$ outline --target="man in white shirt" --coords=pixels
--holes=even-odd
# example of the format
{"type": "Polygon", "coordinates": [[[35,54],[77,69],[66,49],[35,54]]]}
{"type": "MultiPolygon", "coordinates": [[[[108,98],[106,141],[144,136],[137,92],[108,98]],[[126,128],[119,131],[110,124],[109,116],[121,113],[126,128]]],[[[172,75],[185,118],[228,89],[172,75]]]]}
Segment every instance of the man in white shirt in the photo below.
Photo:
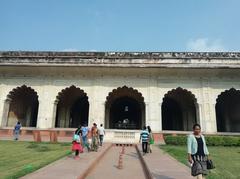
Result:
{"type": "Polygon", "coordinates": [[[99,137],[100,141],[100,145],[101,147],[103,143],[103,139],[105,134],[105,130],[103,126],[103,124],[101,124],[98,130],[99,130],[99,137]]]}

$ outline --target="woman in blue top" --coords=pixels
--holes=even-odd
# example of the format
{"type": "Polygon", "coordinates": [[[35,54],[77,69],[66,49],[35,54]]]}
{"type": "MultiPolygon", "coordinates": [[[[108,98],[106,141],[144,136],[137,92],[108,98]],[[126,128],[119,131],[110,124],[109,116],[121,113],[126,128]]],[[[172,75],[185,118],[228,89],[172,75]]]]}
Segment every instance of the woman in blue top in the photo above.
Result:
{"type": "Polygon", "coordinates": [[[204,137],[201,133],[201,127],[199,124],[195,124],[194,126],[193,124],[193,134],[190,134],[188,137],[187,142],[188,156],[188,160],[192,166],[192,174],[193,176],[197,176],[198,179],[202,179],[207,173],[207,161],[209,154],[208,149],[206,145],[206,142],[204,137]]]}

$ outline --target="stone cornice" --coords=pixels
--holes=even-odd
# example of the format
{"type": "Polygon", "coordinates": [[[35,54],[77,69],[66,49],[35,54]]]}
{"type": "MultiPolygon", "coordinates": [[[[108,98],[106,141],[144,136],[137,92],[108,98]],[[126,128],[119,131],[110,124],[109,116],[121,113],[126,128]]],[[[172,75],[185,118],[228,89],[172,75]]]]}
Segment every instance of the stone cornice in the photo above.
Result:
{"type": "Polygon", "coordinates": [[[0,66],[66,66],[82,66],[125,67],[167,67],[174,68],[172,67],[187,68],[240,68],[240,52],[61,52],[22,51],[0,51],[0,66]]]}

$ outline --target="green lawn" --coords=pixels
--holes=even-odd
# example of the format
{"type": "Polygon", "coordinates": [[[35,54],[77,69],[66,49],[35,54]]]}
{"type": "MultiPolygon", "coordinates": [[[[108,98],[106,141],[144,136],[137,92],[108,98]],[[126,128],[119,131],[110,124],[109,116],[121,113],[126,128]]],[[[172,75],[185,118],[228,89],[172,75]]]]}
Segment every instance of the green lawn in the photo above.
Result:
{"type": "MultiPolygon", "coordinates": [[[[213,161],[216,167],[215,169],[210,171],[210,173],[207,178],[210,179],[239,179],[240,177],[240,147],[221,147],[217,146],[219,147],[209,147],[210,154],[213,161]]],[[[161,145],[160,148],[167,152],[175,158],[181,162],[187,165],[186,148],[187,147],[183,146],[161,145]]]]}
{"type": "Polygon", "coordinates": [[[19,178],[19,177],[32,172],[66,155],[70,154],[70,144],[68,143],[59,144],[41,143],[26,142],[14,141],[0,141],[0,178],[6,178],[10,179],[19,178]]]}

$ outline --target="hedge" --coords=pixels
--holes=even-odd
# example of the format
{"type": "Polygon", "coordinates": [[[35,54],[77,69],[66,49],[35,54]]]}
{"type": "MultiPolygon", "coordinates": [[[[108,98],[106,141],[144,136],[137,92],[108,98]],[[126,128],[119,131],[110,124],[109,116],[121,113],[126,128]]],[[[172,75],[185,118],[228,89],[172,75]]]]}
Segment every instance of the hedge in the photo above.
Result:
{"type": "MultiPolygon", "coordinates": [[[[208,136],[206,135],[205,137],[207,145],[210,146],[240,146],[240,136],[208,136]]],[[[185,135],[179,135],[175,136],[169,135],[164,135],[164,139],[166,144],[175,145],[187,145],[187,136],[185,135]]]]}

